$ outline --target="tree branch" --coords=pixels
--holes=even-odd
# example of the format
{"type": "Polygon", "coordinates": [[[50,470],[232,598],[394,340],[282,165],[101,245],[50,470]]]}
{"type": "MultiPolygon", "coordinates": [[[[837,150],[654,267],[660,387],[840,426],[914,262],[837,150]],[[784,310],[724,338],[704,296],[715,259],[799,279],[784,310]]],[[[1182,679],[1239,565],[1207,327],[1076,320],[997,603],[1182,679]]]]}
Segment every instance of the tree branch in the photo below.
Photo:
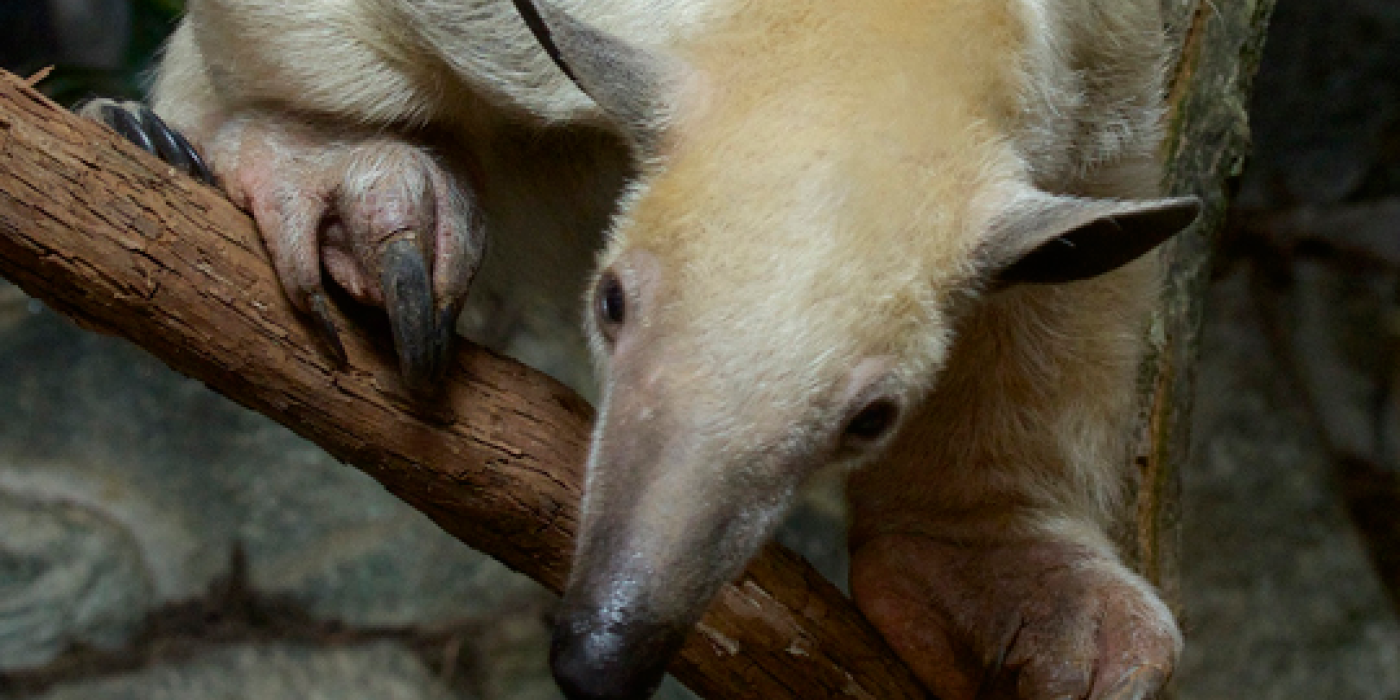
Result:
{"type": "MultiPolygon", "coordinates": [[[[0,72],[0,274],[87,328],[130,339],[171,366],[249,408],[265,414],[373,477],[460,540],[558,591],[565,580],[575,528],[592,409],[562,385],[518,363],[464,342],[440,399],[429,406],[407,397],[389,349],[372,345],[366,334],[345,334],[348,366],[336,369],[285,299],[251,221],[215,190],[201,186],[95,124],[75,117],[11,74],[0,72]]],[[[795,555],[771,545],[716,600],[671,670],[701,695],[741,698],[823,697],[914,698],[925,694],[841,593],[795,555]]]]}

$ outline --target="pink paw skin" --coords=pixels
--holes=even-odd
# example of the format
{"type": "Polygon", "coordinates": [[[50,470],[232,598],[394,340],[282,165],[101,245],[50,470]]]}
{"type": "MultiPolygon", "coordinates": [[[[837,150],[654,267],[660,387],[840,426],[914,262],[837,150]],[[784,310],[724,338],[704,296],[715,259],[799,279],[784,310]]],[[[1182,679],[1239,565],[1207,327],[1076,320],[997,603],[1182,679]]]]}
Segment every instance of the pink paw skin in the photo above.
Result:
{"type": "Polygon", "coordinates": [[[215,171],[234,203],[254,214],[285,290],[295,306],[311,316],[333,354],[343,357],[337,333],[327,314],[323,272],[357,301],[386,309],[406,386],[418,393],[431,392],[445,370],[455,323],[485,248],[483,223],[473,195],[425,148],[390,135],[350,134],[332,141],[327,128],[311,128],[280,118],[254,114],[229,121],[212,137],[209,149],[215,171]]]}
{"type": "Polygon", "coordinates": [[[485,250],[483,220],[465,176],[456,176],[427,148],[393,135],[305,123],[287,115],[258,112],[226,118],[208,139],[188,139],[140,103],[97,99],[80,108],[81,113],[113,128],[124,137],[206,183],[221,185],[234,203],[253,215],[292,305],[308,316],[330,355],[342,366],[347,358],[331,315],[323,279],[327,276],[357,301],[386,310],[406,387],[420,395],[432,393],[445,371],[457,318],[485,250]]]}
{"type": "Polygon", "coordinates": [[[859,607],[921,680],[940,700],[1144,700],[1156,697],[1172,673],[1182,640],[1170,613],[1145,582],[1108,555],[1078,544],[1048,538],[989,542],[956,542],[919,534],[881,534],[857,546],[852,555],[852,593],[859,607]]]}

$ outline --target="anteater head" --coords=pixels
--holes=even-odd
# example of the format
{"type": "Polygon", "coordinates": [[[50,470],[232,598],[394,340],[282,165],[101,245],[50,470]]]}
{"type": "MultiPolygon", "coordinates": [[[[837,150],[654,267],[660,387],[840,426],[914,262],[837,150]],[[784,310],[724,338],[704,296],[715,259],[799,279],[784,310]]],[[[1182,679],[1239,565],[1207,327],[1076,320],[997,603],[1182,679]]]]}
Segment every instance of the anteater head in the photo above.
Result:
{"type": "Polygon", "coordinates": [[[958,316],[999,284],[1065,282],[1101,275],[1137,258],[1196,218],[1195,200],[1097,201],[1050,195],[1034,189],[1005,134],[1005,121],[1015,119],[1013,70],[970,82],[956,70],[900,69],[901,46],[835,42],[848,18],[803,16],[812,26],[784,26],[793,43],[756,53],[752,43],[780,33],[729,32],[664,55],[611,38],[541,2],[517,1],[536,34],[579,86],[617,121],[638,150],[640,176],[622,203],[590,294],[588,324],[602,381],[602,397],[589,460],[576,556],[555,631],[552,663],[556,677],[570,698],[641,698],[651,695],[668,663],[721,585],[736,575],[772,532],[808,476],[824,466],[855,466],[878,453],[936,380],[958,316]]]}

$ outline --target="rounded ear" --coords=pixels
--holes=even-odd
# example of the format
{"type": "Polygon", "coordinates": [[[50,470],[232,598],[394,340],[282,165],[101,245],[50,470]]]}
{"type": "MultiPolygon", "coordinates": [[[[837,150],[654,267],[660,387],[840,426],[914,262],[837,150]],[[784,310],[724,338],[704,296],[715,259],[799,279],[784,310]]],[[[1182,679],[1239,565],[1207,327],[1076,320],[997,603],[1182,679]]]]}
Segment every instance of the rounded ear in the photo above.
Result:
{"type": "Polygon", "coordinates": [[[1194,223],[1201,212],[1201,202],[1196,196],[1142,200],[1099,200],[1036,193],[1021,198],[996,217],[984,250],[996,283],[1002,286],[1021,283],[1050,284],[1070,282],[1099,276],[1135,260],[1194,223]]]}

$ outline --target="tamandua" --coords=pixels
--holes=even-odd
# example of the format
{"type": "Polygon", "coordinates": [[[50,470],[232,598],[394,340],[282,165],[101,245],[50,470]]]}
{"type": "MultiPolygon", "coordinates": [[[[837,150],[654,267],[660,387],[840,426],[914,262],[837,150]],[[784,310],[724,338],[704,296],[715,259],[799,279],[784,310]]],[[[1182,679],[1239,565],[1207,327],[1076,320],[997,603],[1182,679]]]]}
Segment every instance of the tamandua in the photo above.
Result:
{"type": "MultiPolygon", "coordinates": [[[[1153,698],[1174,667],[1182,637],[1156,592],[1122,563],[1106,531],[1122,505],[1136,372],[1157,277],[1153,249],[1197,218],[1196,199],[1159,197],[1164,44],[1158,0],[311,0],[193,0],[166,50],[152,92],[153,110],[196,144],[231,199],[254,214],[289,297],[336,344],[324,307],[323,273],[356,298],[388,309],[408,384],[431,388],[462,306],[482,333],[503,315],[568,319],[580,307],[582,333],[547,324],[564,356],[592,352],[599,401],[576,557],[555,630],[551,664],[569,698],[646,698],[718,588],[744,567],[818,468],[848,470],[852,596],[927,688],[941,698],[1153,698]]],[[[164,132],[157,118],[132,104],[95,103],[88,111],[133,133],[164,132]]],[[[533,359],[580,385],[560,350],[533,359]]]]}

